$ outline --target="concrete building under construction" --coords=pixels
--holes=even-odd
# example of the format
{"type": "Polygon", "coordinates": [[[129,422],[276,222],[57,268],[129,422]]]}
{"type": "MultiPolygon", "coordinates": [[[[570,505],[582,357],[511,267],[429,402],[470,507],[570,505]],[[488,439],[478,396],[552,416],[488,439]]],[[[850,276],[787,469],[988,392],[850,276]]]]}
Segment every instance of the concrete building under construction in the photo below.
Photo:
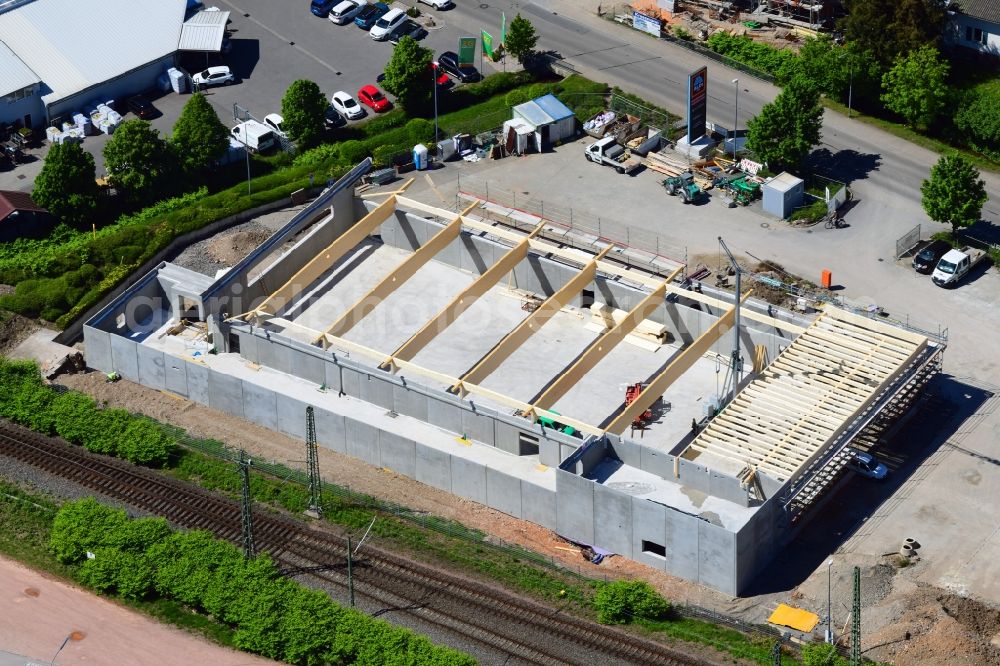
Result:
{"type": "Polygon", "coordinates": [[[484,210],[476,200],[457,213],[407,198],[406,185],[355,196],[355,185],[371,165],[366,161],[327,190],[244,259],[216,279],[166,263],[139,279],[84,326],[88,365],[178,395],[292,436],[305,438],[305,407],[314,406],[319,444],[591,544],[736,596],[787,541],[843,471],[848,446],[864,447],[901,417],[940,364],[944,342],[831,306],[812,314],[778,311],[751,296],[686,284],[679,278],[683,267],[593,238],[576,237],[523,213],[484,210]]]}

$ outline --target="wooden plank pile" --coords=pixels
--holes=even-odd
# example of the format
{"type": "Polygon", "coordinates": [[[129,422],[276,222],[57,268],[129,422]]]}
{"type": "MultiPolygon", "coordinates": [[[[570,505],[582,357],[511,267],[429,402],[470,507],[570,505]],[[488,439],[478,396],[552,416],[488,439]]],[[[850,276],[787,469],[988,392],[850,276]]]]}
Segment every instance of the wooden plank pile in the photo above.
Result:
{"type": "Polygon", "coordinates": [[[703,160],[691,164],[683,157],[666,153],[651,152],[644,158],[640,158],[647,169],[669,176],[676,176],[686,171],[691,171],[694,176],[695,183],[705,192],[714,186],[714,179],[709,172],[703,171],[704,167],[711,164],[703,160]]]}

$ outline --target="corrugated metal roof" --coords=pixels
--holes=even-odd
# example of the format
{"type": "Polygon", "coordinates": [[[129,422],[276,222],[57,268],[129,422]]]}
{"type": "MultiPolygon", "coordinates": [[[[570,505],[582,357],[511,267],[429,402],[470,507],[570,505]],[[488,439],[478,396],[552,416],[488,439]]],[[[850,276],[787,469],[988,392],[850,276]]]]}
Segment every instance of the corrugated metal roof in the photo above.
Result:
{"type": "Polygon", "coordinates": [[[183,51],[220,52],[230,14],[230,11],[202,10],[183,23],[178,49],[183,51]]]}
{"type": "Polygon", "coordinates": [[[554,120],[558,121],[574,115],[572,111],[556,97],[550,93],[534,100],[542,110],[554,120]]]}
{"type": "Polygon", "coordinates": [[[514,107],[514,113],[527,121],[536,127],[551,124],[553,120],[534,100],[520,104],[514,107]]]}
{"type": "Polygon", "coordinates": [[[34,83],[38,83],[40,79],[4,42],[0,41],[0,96],[22,89],[34,83]]]}
{"type": "Polygon", "coordinates": [[[960,0],[951,5],[950,9],[955,9],[963,14],[990,22],[1000,24],[1000,0],[960,0]]]}
{"type": "Polygon", "coordinates": [[[0,15],[0,38],[32,70],[50,91],[42,96],[45,103],[50,104],[85,89],[116,77],[176,51],[185,12],[185,0],[81,0],[68,4],[63,0],[37,0],[0,15]]]}

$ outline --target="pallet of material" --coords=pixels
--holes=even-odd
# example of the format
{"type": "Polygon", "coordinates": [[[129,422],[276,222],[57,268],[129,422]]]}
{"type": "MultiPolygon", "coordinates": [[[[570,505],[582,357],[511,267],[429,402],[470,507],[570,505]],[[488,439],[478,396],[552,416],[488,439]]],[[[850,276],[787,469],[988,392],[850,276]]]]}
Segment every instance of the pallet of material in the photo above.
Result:
{"type": "MultiPolygon", "coordinates": [[[[655,351],[669,342],[669,333],[666,326],[645,318],[625,337],[625,341],[646,351],[655,351]]],[[[604,333],[627,318],[628,312],[597,303],[590,305],[591,315],[591,321],[585,325],[587,329],[597,333],[604,333]]]]}

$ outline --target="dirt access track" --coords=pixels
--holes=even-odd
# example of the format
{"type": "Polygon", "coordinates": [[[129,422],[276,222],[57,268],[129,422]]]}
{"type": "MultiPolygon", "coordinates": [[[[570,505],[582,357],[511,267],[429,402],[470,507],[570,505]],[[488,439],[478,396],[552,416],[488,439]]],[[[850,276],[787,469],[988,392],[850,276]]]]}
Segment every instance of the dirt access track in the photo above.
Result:
{"type": "Polygon", "coordinates": [[[61,666],[104,665],[154,666],[209,664],[215,666],[264,666],[275,662],[218,646],[71,585],[31,570],[15,562],[0,558],[0,660],[0,666],[18,666],[32,664],[49,664],[61,646],[66,641],[56,660],[61,666]]]}

